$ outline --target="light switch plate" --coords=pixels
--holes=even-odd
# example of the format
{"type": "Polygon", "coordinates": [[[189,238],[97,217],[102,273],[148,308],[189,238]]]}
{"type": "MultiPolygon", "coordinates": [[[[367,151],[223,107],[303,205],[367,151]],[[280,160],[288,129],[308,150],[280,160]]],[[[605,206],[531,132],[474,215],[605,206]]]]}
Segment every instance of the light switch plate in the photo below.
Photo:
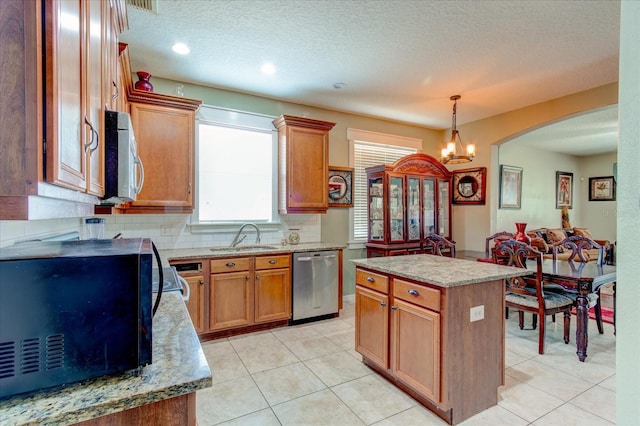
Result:
{"type": "Polygon", "coordinates": [[[471,307],[470,310],[470,322],[474,322],[476,321],[483,320],[484,318],[484,305],[478,305],[480,306],[471,307]]]}

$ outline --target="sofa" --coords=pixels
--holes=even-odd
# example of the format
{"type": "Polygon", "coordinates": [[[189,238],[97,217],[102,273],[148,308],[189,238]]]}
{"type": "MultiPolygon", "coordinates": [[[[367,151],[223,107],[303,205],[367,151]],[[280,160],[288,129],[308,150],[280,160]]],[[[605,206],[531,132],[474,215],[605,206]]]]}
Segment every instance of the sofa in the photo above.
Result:
{"type": "MultiPolygon", "coordinates": [[[[575,228],[540,228],[526,232],[531,239],[531,245],[535,247],[542,252],[544,258],[553,258],[552,247],[553,244],[561,241],[570,236],[577,235],[588,238],[603,246],[605,250],[605,255],[604,262],[608,264],[613,264],[613,245],[607,240],[599,240],[594,238],[588,228],[573,227],[575,228]]],[[[586,250],[584,254],[589,262],[596,262],[598,257],[598,249],[586,250]]],[[[564,252],[561,247],[557,255],[557,260],[569,260],[570,252],[564,252]]]]}

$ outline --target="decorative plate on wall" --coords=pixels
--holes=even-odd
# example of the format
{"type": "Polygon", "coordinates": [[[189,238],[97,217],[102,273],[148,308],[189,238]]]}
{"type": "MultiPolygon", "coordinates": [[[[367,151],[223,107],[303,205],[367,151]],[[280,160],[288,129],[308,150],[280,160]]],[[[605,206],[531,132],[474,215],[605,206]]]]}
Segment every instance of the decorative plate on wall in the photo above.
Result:
{"type": "Polygon", "coordinates": [[[353,207],[353,168],[340,167],[334,166],[329,166],[328,181],[328,207],[353,207]]]}
{"type": "Polygon", "coordinates": [[[486,167],[462,169],[453,171],[453,204],[470,205],[484,205],[486,198],[486,167]]]}

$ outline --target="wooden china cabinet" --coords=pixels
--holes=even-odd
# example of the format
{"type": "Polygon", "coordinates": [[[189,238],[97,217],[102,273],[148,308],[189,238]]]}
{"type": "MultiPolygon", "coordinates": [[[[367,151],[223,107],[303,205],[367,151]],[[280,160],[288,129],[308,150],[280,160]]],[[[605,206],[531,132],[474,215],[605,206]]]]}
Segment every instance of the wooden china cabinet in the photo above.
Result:
{"type": "Polygon", "coordinates": [[[368,232],[367,253],[368,257],[416,254],[423,252],[422,239],[431,232],[451,239],[451,228],[452,174],[435,157],[420,153],[406,156],[393,163],[366,168],[368,195],[368,232]]]}

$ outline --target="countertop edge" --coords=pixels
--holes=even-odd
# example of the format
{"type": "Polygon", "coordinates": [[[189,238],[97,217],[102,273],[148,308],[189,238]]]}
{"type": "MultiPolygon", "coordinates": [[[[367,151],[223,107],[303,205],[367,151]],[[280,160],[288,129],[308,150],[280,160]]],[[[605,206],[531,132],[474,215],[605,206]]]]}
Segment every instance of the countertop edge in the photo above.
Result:
{"type": "Polygon", "coordinates": [[[113,375],[103,376],[22,395],[17,395],[0,401],[0,425],[24,425],[71,424],[119,412],[190,393],[212,386],[212,375],[196,333],[179,292],[171,292],[163,294],[157,314],[154,318],[154,329],[153,363],[142,368],[140,374],[133,370],[113,375]]]}
{"type": "Polygon", "coordinates": [[[352,263],[359,267],[433,285],[442,288],[448,288],[479,283],[489,281],[499,280],[516,276],[529,275],[533,272],[524,269],[473,261],[424,254],[417,255],[382,257],[363,259],[352,259],[352,263]]]}

